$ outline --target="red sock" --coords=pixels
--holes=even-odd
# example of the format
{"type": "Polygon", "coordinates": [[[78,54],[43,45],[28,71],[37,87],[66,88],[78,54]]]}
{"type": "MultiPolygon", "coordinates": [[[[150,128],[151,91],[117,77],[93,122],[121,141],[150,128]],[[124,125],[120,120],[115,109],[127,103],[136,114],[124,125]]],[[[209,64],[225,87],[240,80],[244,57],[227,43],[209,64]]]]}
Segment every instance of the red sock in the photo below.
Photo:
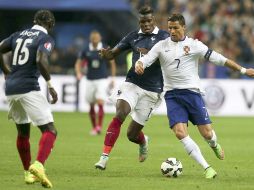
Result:
{"type": "Polygon", "coordinates": [[[137,144],[144,144],[145,142],[145,137],[143,132],[141,130],[137,138],[137,139],[136,143],[137,141],[137,144]]]}
{"type": "Polygon", "coordinates": [[[39,144],[39,149],[37,157],[37,160],[43,164],[44,164],[44,163],[48,157],[53,147],[55,139],[56,139],[56,135],[50,131],[46,131],[42,134],[39,144]]]}
{"type": "Polygon", "coordinates": [[[17,136],[16,144],[19,154],[21,160],[24,168],[24,170],[28,170],[30,165],[31,159],[30,147],[29,136],[17,136]]]}
{"type": "Polygon", "coordinates": [[[102,127],[104,115],[104,112],[103,105],[99,105],[98,116],[98,124],[101,128],[102,127]]]}
{"type": "Polygon", "coordinates": [[[117,118],[113,118],[113,119],[110,124],[107,130],[104,142],[104,149],[103,151],[107,150],[106,151],[108,152],[104,152],[102,153],[109,154],[112,148],[110,150],[109,148],[105,149],[106,145],[108,147],[113,147],[120,133],[120,129],[122,122],[117,118]]]}
{"type": "Polygon", "coordinates": [[[89,113],[90,119],[92,123],[93,128],[97,127],[96,126],[96,113],[93,105],[90,105],[90,109],[89,113]]]}

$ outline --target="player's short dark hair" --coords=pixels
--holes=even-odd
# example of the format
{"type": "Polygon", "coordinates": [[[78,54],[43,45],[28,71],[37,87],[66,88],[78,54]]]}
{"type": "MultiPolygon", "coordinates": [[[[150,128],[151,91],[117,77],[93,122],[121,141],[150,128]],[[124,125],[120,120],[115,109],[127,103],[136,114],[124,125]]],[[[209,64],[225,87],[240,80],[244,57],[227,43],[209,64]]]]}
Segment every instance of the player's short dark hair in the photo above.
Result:
{"type": "Polygon", "coordinates": [[[183,15],[179,13],[174,13],[168,17],[168,21],[174,22],[178,21],[180,25],[183,25],[181,26],[185,25],[185,19],[183,15]]]}
{"type": "Polygon", "coordinates": [[[40,10],[38,11],[37,11],[34,17],[34,23],[42,26],[47,26],[50,30],[55,24],[55,18],[52,12],[48,10],[40,10]]]}
{"type": "Polygon", "coordinates": [[[149,5],[146,5],[142,6],[139,10],[139,14],[142,15],[153,14],[153,10],[149,5]]]}

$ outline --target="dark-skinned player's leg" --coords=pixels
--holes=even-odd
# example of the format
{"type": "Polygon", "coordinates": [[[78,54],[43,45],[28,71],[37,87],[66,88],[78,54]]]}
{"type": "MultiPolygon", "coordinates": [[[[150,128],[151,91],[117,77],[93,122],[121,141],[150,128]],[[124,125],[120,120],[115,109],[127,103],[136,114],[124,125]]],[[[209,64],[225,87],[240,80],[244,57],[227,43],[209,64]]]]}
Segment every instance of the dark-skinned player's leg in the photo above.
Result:
{"type": "Polygon", "coordinates": [[[41,162],[44,166],[44,164],[50,153],[53,147],[57,134],[56,128],[54,127],[54,123],[52,122],[45,125],[38,126],[38,127],[41,131],[42,135],[40,139],[39,146],[39,148],[37,156],[37,161],[41,162]]]}
{"type": "Polygon", "coordinates": [[[109,125],[106,133],[104,142],[103,153],[99,160],[100,161],[95,164],[95,167],[100,169],[103,170],[106,168],[106,164],[108,160],[108,156],[110,153],[114,145],[117,140],[120,133],[120,129],[122,124],[130,112],[131,110],[129,103],[124,100],[120,99],[118,99],[116,105],[116,114],[109,125]]]}
{"type": "Polygon", "coordinates": [[[56,138],[57,132],[54,126],[54,124],[55,123],[51,122],[50,123],[43,125],[37,127],[41,130],[42,135],[39,144],[39,148],[36,161],[29,167],[29,171],[36,176],[44,187],[51,188],[52,186],[52,184],[47,177],[45,171],[44,164],[48,157],[51,152],[52,149],[56,138]]]}
{"type": "Polygon", "coordinates": [[[127,132],[127,136],[130,141],[140,145],[139,152],[139,161],[142,162],[147,158],[148,148],[148,137],[143,134],[142,130],[144,126],[145,125],[142,125],[133,120],[132,120],[128,128],[127,132]]]}
{"type": "Polygon", "coordinates": [[[16,124],[17,132],[18,132],[16,141],[16,145],[19,153],[20,158],[22,162],[24,170],[27,171],[29,168],[31,160],[30,144],[29,140],[30,136],[30,123],[25,123],[27,124],[16,124]]]}
{"type": "Polygon", "coordinates": [[[36,180],[35,176],[33,175],[28,171],[31,161],[30,142],[29,143],[30,133],[30,123],[26,123],[24,124],[16,124],[17,132],[18,132],[16,141],[16,145],[19,153],[20,158],[22,162],[24,170],[24,177],[25,183],[30,184],[34,183],[36,180]]]}

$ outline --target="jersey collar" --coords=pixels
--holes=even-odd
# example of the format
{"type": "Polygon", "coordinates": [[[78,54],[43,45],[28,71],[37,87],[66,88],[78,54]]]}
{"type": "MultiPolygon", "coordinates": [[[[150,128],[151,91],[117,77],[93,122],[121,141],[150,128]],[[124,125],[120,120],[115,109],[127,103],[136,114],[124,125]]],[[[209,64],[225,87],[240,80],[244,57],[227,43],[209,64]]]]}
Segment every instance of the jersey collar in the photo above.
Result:
{"type": "Polygon", "coordinates": [[[188,37],[186,36],[184,36],[181,40],[177,41],[173,41],[170,36],[168,39],[169,39],[169,40],[176,43],[185,41],[188,37]]]}
{"type": "Polygon", "coordinates": [[[103,46],[102,42],[99,42],[96,48],[93,47],[92,43],[89,43],[89,49],[90,51],[99,50],[103,48],[103,46]]]}
{"type": "Polygon", "coordinates": [[[39,30],[47,34],[48,34],[47,30],[43,27],[39,25],[34,25],[32,28],[32,29],[39,30]]]}
{"type": "MultiPolygon", "coordinates": [[[[158,34],[159,30],[160,29],[156,26],[152,32],[152,34],[158,34]]],[[[144,34],[141,29],[140,29],[138,33],[140,34],[144,34]]]]}

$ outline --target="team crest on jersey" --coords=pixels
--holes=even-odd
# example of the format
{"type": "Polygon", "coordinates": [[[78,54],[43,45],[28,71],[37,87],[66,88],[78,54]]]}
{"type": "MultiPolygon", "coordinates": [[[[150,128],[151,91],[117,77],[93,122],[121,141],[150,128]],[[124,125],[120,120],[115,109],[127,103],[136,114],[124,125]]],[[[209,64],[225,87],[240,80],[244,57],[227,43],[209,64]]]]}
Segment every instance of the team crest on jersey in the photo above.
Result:
{"type": "Polygon", "coordinates": [[[52,44],[49,42],[48,42],[44,44],[44,47],[49,51],[51,51],[52,47],[52,44]]]}
{"type": "Polygon", "coordinates": [[[155,37],[152,37],[151,40],[154,41],[155,39],[155,37]]]}
{"type": "Polygon", "coordinates": [[[188,46],[184,46],[183,49],[185,53],[185,55],[189,55],[190,49],[190,47],[188,46]]]}

